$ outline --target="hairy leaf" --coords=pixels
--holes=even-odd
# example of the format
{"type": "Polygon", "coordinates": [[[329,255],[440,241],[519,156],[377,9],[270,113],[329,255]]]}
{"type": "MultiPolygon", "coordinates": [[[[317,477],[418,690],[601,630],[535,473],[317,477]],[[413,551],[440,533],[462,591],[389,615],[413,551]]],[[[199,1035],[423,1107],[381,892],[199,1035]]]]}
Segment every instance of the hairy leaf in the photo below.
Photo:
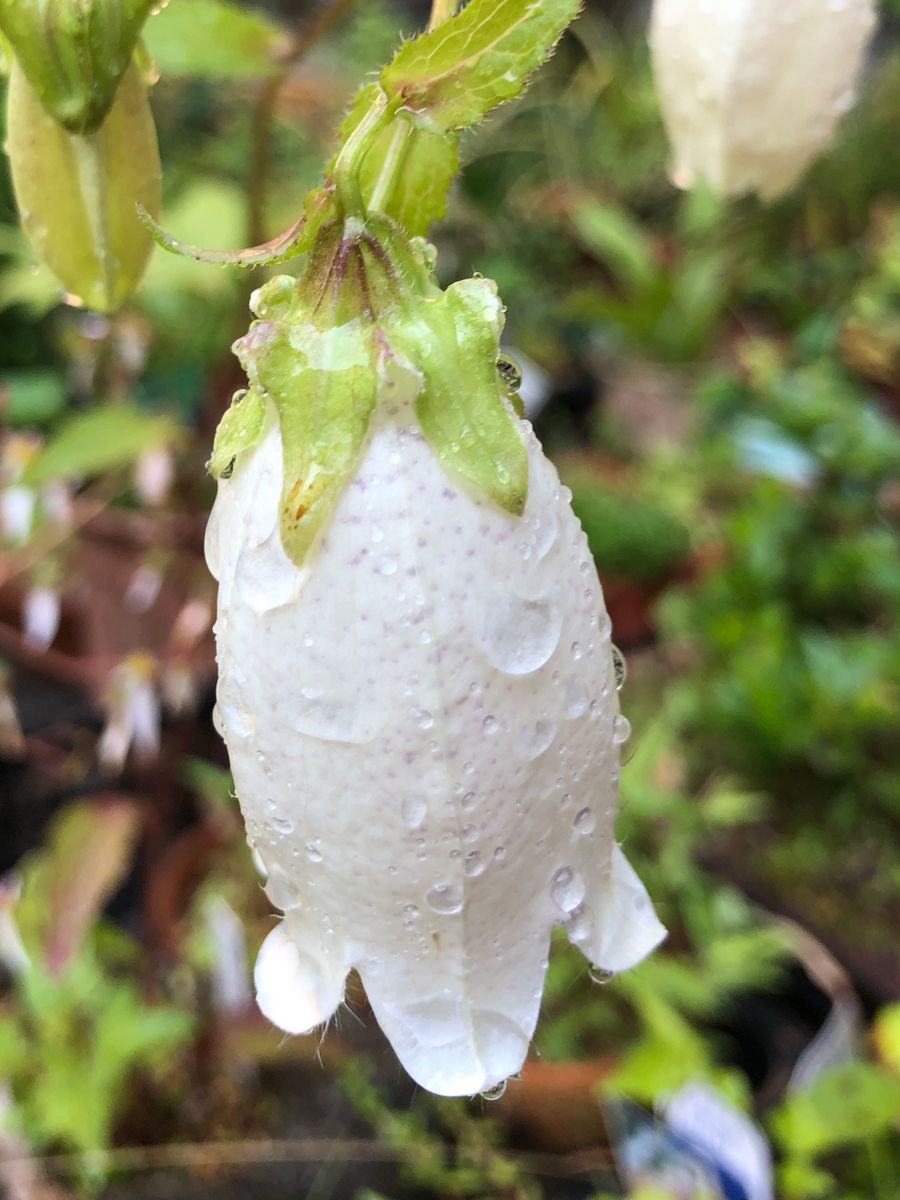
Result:
{"type": "Polygon", "coordinates": [[[471,125],[482,119],[490,109],[520,93],[529,74],[543,62],[580,8],[580,0],[472,0],[461,13],[430,32],[406,43],[382,73],[381,82],[389,97],[401,96],[406,108],[421,116],[427,128],[446,131],[471,125]]]}

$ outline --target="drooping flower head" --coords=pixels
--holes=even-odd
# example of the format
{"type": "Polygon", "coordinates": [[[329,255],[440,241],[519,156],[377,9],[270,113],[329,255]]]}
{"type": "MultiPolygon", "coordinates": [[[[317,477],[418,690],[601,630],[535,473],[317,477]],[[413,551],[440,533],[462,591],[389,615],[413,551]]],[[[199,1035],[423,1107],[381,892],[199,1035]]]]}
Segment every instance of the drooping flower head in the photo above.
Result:
{"type": "Polygon", "coordinates": [[[816,156],[826,148],[842,115],[852,106],[863,55],[876,18],[872,0],[655,0],[650,27],[650,42],[658,94],[673,152],[672,177],[680,186],[689,187],[702,178],[720,195],[729,196],[752,190],[768,200],[790,190],[816,156]]]}
{"type": "MultiPolygon", "coordinates": [[[[405,1067],[422,1086],[443,1094],[472,1094],[498,1085],[521,1066],[537,1020],[552,928],[559,923],[595,966],[611,973],[633,966],[663,934],[644,890],[613,838],[620,753],[629,729],[619,710],[609,624],[597,575],[567,493],[514,404],[515,381],[499,349],[504,313],[493,282],[478,278],[438,287],[431,248],[362,198],[366,139],[393,138],[390,114],[413,95],[408,66],[395,93],[371,94],[335,168],[337,205],[325,197],[306,267],[298,279],[275,277],[253,296],[254,323],[235,347],[249,378],[219,428],[211,464],[220,486],[207,537],[207,560],[219,583],[217,720],[228,747],[250,842],[265,871],[267,896],[285,915],[263,945],[255,970],[259,1004],[287,1032],[304,1032],[328,1020],[342,1001],[348,971],[358,970],[375,1014],[405,1067]]],[[[486,4],[478,0],[449,31],[473,63],[473,38],[499,38],[486,4]]],[[[521,39],[518,10],[544,22],[552,6],[516,2],[511,29],[521,39]]],[[[470,98],[434,70],[440,105],[470,98]]],[[[412,156],[435,134],[410,125],[412,156]]],[[[511,58],[500,59],[507,88],[511,58]]],[[[390,192],[375,178],[374,195],[390,192]]]]}

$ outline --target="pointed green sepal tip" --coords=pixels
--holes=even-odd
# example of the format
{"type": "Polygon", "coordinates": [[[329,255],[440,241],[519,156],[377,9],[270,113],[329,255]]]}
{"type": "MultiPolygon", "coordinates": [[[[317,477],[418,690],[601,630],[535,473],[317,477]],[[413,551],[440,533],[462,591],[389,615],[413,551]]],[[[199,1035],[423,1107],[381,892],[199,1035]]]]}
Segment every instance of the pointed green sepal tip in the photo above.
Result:
{"type": "Polygon", "coordinates": [[[0,29],[7,38],[14,55],[45,111],[72,134],[90,134],[99,128],[113,104],[120,83],[131,62],[144,23],[154,0],[0,0],[0,29]]]}
{"type": "Polygon", "coordinates": [[[469,278],[417,305],[409,307],[389,325],[389,336],[422,371],[423,383],[415,408],[425,437],[447,470],[515,516],[524,513],[528,492],[528,459],[521,429],[510,404],[508,382],[498,366],[500,358],[499,340],[503,325],[503,312],[493,281],[469,278]]]}
{"type": "MultiPolygon", "coordinates": [[[[377,379],[374,358],[374,327],[362,318],[319,330],[299,308],[283,320],[259,320],[235,347],[255,389],[267,396],[276,408],[281,432],[284,471],[280,510],[280,533],[286,554],[300,566],[350,478],[365,440],[376,399],[377,379]]],[[[283,286],[274,281],[277,293],[283,286]]]]}
{"type": "Polygon", "coordinates": [[[207,465],[210,474],[217,479],[228,479],[233,472],[238,456],[256,444],[263,434],[267,407],[266,399],[259,390],[253,388],[236,392],[228,409],[223,416],[216,431],[212,455],[207,465]]]}

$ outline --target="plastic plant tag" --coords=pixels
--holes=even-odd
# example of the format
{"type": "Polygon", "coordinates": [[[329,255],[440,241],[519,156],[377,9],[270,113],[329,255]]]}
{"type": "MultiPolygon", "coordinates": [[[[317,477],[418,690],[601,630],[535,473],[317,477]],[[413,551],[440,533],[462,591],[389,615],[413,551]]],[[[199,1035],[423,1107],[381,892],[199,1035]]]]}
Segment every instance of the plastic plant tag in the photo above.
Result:
{"type": "Polygon", "coordinates": [[[670,1130],[701,1154],[715,1168],[722,1194],[728,1200],[773,1200],[773,1173],[771,1151],[767,1140],[757,1125],[745,1114],[728,1102],[720,1092],[703,1082],[695,1081],[680,1089],[665,1106],[665,1123],[670,1130]]]}

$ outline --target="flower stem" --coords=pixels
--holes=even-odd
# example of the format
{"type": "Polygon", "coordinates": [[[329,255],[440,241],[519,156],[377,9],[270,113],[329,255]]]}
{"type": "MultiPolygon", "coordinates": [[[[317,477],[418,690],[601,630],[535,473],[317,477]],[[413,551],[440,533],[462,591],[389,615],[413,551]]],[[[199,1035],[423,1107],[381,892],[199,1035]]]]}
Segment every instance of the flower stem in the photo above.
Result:
{"type": "Polygon", "coordinates": [[[428,31],[432,30],[455,14],[459,6],[460,0],[432,0],[432,7],[428,27],[428,31]]]}
{"type": "Polygon", "coordinates": [[[365,158],[371,149],[374,140],[392,118],[401,98],[391,105],[383,91],[379,93],[369,110],[351,134],[340,151],[334,166],[333,175],[337,200],[345,217],[355,216],[364,219],[368,207],[364,201],[360,184],[360,171],[365,158]]]}

